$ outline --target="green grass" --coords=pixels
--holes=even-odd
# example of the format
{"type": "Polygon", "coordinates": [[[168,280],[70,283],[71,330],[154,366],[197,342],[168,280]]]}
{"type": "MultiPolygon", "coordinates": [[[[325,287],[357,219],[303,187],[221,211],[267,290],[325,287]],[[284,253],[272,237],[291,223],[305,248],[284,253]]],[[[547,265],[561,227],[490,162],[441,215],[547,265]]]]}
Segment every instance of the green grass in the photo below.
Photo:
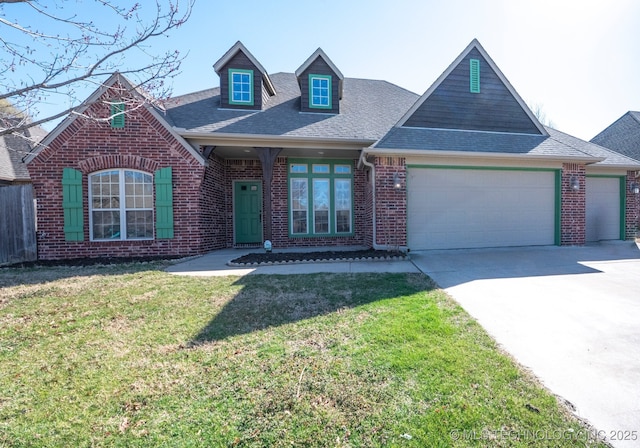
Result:
{"type": "Polygon", "coordinates": [[[418,275],[311,275],[198,278],[173,276],[162,272],[162,264],[136,264],[111,267],[12,269],[0,270],[0,447],[170,446],[183,447],[238,446],[367,446],[461,447],[474,446],[600,446],[588,438],[588,432],[558,404],[557,400],[497,348],[493,340],[443,292],[433,288],[428,278],[418,275]]]}

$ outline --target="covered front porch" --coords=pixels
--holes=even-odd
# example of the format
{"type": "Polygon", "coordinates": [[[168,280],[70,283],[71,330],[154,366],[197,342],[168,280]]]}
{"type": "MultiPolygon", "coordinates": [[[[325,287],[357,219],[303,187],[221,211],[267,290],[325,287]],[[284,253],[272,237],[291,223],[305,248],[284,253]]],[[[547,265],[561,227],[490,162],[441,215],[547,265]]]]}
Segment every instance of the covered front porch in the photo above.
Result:
{"type": "Polygon", "coordinates": [[[200,149],[208,164],[203,183],[201,202],[203,231],[211,249],[226,248],[251,248],[262,247],[265,241],[270,241],[273,248],[310,248],[322,246],[372,246],[371,221],[372,195],[366,171],[357,165],[362,143],[326,142],[322,145],[304,141],[289,142],[280,146],[248,146],[246,142],[239,146],[237,142],[214,145],[209,142],[198,141],[200,149]]]}

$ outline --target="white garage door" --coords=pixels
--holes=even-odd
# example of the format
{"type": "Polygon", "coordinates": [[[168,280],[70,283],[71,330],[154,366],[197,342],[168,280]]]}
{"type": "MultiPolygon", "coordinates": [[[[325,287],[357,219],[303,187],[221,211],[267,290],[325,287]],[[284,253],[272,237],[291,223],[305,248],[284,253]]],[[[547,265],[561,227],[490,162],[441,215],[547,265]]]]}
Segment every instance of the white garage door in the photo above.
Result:
{"type": "Polygon", "coordinates": [[[620,219],[621,215],[620,206],[620,177],[587,177],[586,182],[586,240],[589,242],[620,239],[620,219]]]}
{"type": "Polygon", "coordinates": [[[555,241],[555,173],[550,171],[498,170],[408,168],[408,242],[411,250],[541,245],[552,245],[555,241]]]}

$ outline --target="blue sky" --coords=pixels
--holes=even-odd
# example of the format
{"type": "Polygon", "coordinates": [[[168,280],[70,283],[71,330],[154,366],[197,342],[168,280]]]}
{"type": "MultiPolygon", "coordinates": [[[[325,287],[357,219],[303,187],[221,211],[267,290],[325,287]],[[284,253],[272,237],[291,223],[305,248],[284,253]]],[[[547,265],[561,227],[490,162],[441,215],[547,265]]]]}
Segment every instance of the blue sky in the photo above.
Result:
{"type": "Polygon", "coordinates": [[[474,38],[478,39],[518,92],[530,104],[540,104],[557,129],[588,140],[629,110],[640,110],[640,2],[633,0],[475,0],[418,1],[410,0],[314,0],[231,1],[221,0],[197,0],[189,21],[166,38],[154,42],[153,50],[176,49],[188,55],[182,66],[182,74],[173,80],[173,92],[177,95],[218,86],[219,81],[211,65],[240,39],[269,72],[293,72],[320,46],[347,77],[384,79],[421,95],[474,38]]]}

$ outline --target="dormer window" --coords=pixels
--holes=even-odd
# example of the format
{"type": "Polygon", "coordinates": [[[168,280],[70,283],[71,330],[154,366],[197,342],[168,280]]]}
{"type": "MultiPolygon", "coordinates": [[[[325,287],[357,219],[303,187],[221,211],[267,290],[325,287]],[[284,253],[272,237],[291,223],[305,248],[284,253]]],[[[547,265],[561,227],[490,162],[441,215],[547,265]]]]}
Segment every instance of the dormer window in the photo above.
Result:
{"type": "Polygon", "coordinates": [[[301,95],[300,108],[301,112],[339,114],[340,112],[340,100],[342,99],[343,85],[344,78],[342,74],[324,52],[319,47],[295,72],[301,95]]]}
{"type": "Polygon", "coordinates": [[[247,105],[251,106],[254,105],[253,78],[253,70],[247,70],[229,69],[229,103],[236,105],[247,105]]]}
{"type": "Polygon", "coordinates": [[[309,77],[309,108],[330,109],[332,108],[332,100],[331,96],[332,88],[332,81],[331,76],[310,74],[309,77]]]}
{"type": "Polygon", "coordinates": [[[225,53],[214,65],[215,72],[220,76],[220,108],[226,108],[244,110],[263,110],[264,102],[277,93],[265,69],[246,48],[239,40],[234,46],[225,53]]]}

